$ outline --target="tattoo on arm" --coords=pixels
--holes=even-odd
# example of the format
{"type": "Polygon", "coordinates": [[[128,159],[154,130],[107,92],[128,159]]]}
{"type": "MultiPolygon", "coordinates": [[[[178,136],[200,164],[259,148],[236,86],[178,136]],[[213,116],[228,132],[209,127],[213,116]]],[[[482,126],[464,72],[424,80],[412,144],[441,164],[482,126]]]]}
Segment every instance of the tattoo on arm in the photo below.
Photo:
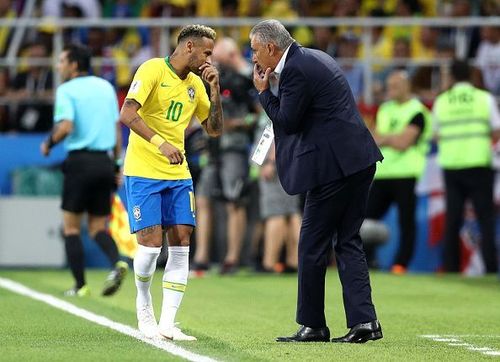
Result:
{"type": "Polygon", "coordinates": [[[134,110],[138,110],[141,106],[137,101],[133,99],[127,98],[124,103],[123,106],[126,107],[131,107],[136,109],[134,110]]]}
{"type": "Polygon", "coordinates": [[[125,124],[130,127],[136,123],[142,120],[142,119],[137,113],[137,112],[141,106],[136,100],[127,98],[123,104],[123,108],[127,108],[129,112],[126,112],[132,116],[128,121],[128,117],[124,117],[125,121],[125,124]]]}
{"type": "Polygon", "coordinates": [[[141,106],[142,105],[133,99],[126,99],[122,107],[120,115],[120,121],[123,123],[138,135],[144,139],[149,142],[155,133],[146,123],[142,117],[137,113],[141,106]]]}
{"type": "Polygon", "coordinates": [[[134,117],[129,123],[129,126],[132,126],[133,124],[142,120],[140,116],[138,116],[134,117]]]}
{"type": "Polygon", "coordinates": [[[218,92],[213,92],[211,98],[210,116],[209,117],[208,122],[209,129],[213,132],[217,134],[221,133],[223,129],[223,115],[221,103],[220,96],[218,92]]]}

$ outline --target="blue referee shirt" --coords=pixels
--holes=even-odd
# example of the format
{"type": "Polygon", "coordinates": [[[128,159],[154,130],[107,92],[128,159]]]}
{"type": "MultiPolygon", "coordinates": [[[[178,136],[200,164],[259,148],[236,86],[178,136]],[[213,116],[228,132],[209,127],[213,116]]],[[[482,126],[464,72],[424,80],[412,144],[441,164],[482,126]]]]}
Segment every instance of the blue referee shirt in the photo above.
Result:
{"type": "Polygon", "coordinates": [[[112,85],[107,81],[101,78],[94,76],[80,76],[72,79],[62,84],[57,88],[56,95],[54,115],[54,122],[57,123],[63,120],[68,120],[73,122],[73,131],[65,140],[65,146],[68,151],[86,149],[90,150],[103,151],[111,150],[115,146],[116,140],[116,124],[119,116],[118,103],[116,93],[112,85]]]}

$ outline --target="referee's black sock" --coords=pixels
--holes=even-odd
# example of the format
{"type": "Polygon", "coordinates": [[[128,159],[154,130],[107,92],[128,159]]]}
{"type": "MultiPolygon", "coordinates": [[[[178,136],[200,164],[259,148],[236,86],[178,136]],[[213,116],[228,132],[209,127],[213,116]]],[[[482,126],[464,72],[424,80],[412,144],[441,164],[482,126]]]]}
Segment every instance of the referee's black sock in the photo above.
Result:
{"type": "Polygon", "coordinates": [[[114,240],[106,231],[101,231],[96,234],[94,239],[98,244],[107,256],[114,267],[119,260],[119,254],[118,249],[114,240]]]}
{"type": "Polygon", "coordinates": [[[65,247],[67,259],[69,266],[74,277],[76,281],[76,288],[79,289],[85,285],[84,268],[84,253],[82,241],[80,235],[69,235],[64,237],[65,241],[65,247]]]}

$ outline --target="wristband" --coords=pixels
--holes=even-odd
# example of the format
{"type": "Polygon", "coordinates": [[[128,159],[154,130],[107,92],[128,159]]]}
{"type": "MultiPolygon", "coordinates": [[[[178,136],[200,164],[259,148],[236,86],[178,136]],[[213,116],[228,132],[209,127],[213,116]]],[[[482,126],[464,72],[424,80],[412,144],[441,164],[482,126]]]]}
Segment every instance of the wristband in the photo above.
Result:
{"type": "Polygon", "coordinates": [[[54,142],[52,136],[52,132],[48,137],[46,141],[47,148],[50,150],[56,143],[54,142]]]}
{"type": "Polygon", "coordinates": [[[155,134],[155,135],[151,137],[150,142],[151,143],[155,145],[155,146],[159,148],[162,144],[166,142],[162,137],[157,134],[155,134]]]}
{"type": "Polygon", "coordinates": [[[121,168],[123,165],[123,159],[119,158],[114,161],[114,167],[115,173],[119,173],[121,169],[121,168]]]}

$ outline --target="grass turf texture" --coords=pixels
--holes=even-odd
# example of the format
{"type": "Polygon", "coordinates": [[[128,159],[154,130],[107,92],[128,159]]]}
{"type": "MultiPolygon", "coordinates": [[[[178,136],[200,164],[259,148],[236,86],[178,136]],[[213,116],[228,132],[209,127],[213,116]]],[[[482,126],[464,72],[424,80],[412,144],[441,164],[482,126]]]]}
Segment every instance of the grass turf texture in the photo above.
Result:
{"type": "MultiPolygon", "coordinates": [[[[206,278],[190,280],[177,320],[181,322],[180,327],[198,337],[198,342],[177,344],[191,351],[225,361],[263,361],[284,360],[289,361],[324,360],[389,361],[445,360],[451,361],[489,360],[493,357],[420,337],[420,335],[469,335],[460,339],[477,347],[490,347],[500,352],[500,284],[494,276],[466,279],[457,275],[418,275],[396,276],[380,273],[372,273],[373,296],[384,331],[384,339],[362,345],[341,345],[330,343],[298,344],[279,344],[274,341],[275,336],[293,333],[297,327],[294,321],[296,294],[296,276],[282,276],[241,274],[229,277],[210,275],[206,278]]],[[[0,288],[0,361],[110,360],[147,361],[180,359],[132,338],[41,303],[0,288]]],[[[68,271],[18,271],[0,270],[0,277],[12,279],[38,291],[50,294],[118,322],[135,326],[135,287],[130,274],[119,293],[111,298],[100,297],[100,292],[106,271],[88,271],[87,276],[93,295],[85,298],[65,298],[61,292],[72,284],[68,271]]],[[[326,308],[328,323],[333,336],[343,335],[346,331],[340,288],[336,270],[328,271],[326,308]]],[[[155,275],[152,289],[157,319],[161,308],[161,272],[155,275]]]]}

